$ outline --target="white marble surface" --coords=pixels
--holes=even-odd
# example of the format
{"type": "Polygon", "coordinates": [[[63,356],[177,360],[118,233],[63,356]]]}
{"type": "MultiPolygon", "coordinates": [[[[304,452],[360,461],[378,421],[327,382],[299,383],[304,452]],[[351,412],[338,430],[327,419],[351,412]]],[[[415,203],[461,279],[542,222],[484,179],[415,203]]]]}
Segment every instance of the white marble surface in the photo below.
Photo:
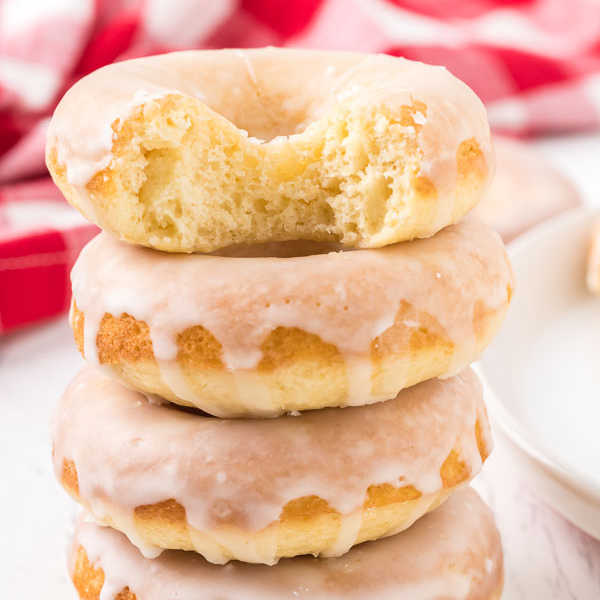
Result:
{"type": "MultiPolygon", "coordinates": [[[[82,361],[77,352],[65,319],[60,320],[0,339],[0,472],[3,476],[0,486],[0,508],[4,517],[0,545],[0,598],[73,598],[73,593],[66,575],[64,553],[75,508],[53,479],[50,458],[49,423],[56,400],[82,361]]],[[[518,462],[511,456],[509,446],[497,438],[497,447],[475,485],[495,511],[505,547],[506,573],[504,600],[600,600],[600,542],[585,535],[545,505],[520,475],[518,462]]],[[[536,143],[551,160],[571,174],[582,188],[589,204],[600,206],[600,178],[598,174],[599,136],[580,136],[576,138],[557,138],[536,143]]]]}
{"type": "Polygon", "coordinates": [[[0,538],[0,598],[13,599],[28,598],[67,599],[73,596],[65,567],[65,554],[68,534],[72,525],[75,508],[55,481],[51,466],[50,421],[53,409],[59,396],[83,362],[74,346],[73,339],[64,317],[51,323],[0,339],[0,471],[3,475],[0,485],[0,509],[3,516],[3,526],[0,538]]]}
{"type": "Polygon", "coordinates": [[[486,464],[482,473],[475,482],[474,486],[494,511],[504,545],[506,578],[503,600],[597,600],[600,596],[600,541],[593,539],[570,523],[543,502],[529,486],[520,473],[516,455],[511,454],[511,447],[500,435],[495,434],[496,448],[486,464]]]}

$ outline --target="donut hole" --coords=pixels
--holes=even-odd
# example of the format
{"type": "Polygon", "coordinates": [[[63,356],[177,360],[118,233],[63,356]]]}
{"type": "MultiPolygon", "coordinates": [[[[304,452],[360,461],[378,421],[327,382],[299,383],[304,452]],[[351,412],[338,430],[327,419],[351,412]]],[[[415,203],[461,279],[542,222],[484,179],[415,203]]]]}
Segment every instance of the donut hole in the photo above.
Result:
{"type": "Polygon", "coordinates": [[[253,244],[239,244],[226,247],[210,254],[217,256],[240,258],[257,258],[261,257],[286,258],[290,258],[305,257],[343,251],[347,252],[354,250],[350,248],[345,248],[338,244],[325,242],[316,242],[309,240],[292,240],[288,241],[253,244]]]}
{"type": "MultiPolygon", "coordinates": [[[[286,72],[280,73],[276,79],[264,78],[260,67],[254,68],[250,67],[249,62],[244,62],[239,78],[225,98],[219,93],[212,95],[214,82],[210,82],[202,100],[216,113],[225,119],[237,129],[240,134],[256,143],[265,143],[275,139],[301,134],[316,117],[314,98],[309,95],[292,91],[289,87],[286,72]]],[[[317,95],[322,94],[326,88],[319,88],[317,95]]]]}
{"type": "Polygon", "coordinates": [[[257,118],[256,113],[243,112],[238,118],[230,119],[219,111],[219,107],[215,107],[215,111],[231,122],[244,136],[256,143],[267,143],[277,138],[284,138],[302,133],[313,119],[306,106],[297,106],[294,112],[287,114],[282,110],[282,99],[278,97],[266,97],[265,91],[261,91],[258,95],[258,103],[257,112],[262,112],[261,117],[257,118]],[[250,118],[246,117],[249,113],[250,118]]]}

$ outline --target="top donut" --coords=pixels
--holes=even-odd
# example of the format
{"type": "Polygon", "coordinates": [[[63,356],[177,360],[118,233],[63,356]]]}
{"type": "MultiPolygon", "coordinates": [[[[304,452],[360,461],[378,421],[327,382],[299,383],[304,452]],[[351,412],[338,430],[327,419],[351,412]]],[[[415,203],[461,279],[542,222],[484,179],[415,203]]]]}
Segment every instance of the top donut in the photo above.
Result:
{"type": "Polygon", "coordinates": [[[478,202],[493,171],[492,147],[485,109],[474,93],[445,69],[383,55],[269,48],[254,50],[229,50],[180,52],[117,63],[98,70],[76,83],[59,103],[48,129],[47,163],[52,176],[69,201],[89,219],[127,241],[171,252],[209,252],[234,244],[301,239],[338,242],[350,247],[374,247],[430,235],[458,220],[478,202]]]}

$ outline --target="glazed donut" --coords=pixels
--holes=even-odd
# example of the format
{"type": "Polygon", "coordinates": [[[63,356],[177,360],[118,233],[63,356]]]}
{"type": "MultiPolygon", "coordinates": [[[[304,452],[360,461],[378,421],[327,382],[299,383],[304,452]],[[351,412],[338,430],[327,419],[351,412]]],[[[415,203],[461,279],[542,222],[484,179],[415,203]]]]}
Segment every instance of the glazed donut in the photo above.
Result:
{"type": "Polygon", "coordinates": [[[479,200],[493,168],[490,135],[484,107],[472,91],[444,69],[383,55],[267,48],[256,50],[189,51],[114,63],[81,79],[67,92],[54,113],[48,132],[47,165],[54,179],[69,201],[93,222],[131,242],[173,252],[210,251],[233,244],[302,239],[339,242],[352,247],[378,247],[398,241],[427,236],[458,220],[479,200]]]}
{"type": "Polygon", "coordinates": [[[305,554],[341,555],[355,544],[389,535],[404,529],[445,500],[451,492],[475,476],[491,449],[491,438],[479,381],[471,369],[447,380],[434,379],[400,392],[397,398],[371,406],[315,411],[276,419],[222,420],[169,404],[158,404],[127,388],[97,370],[87,367],[74,379],[60,403],[54,424],[53,455],[55,473],[68,492],[101,522],[122,531],[148,556],[156,556],[164,548],[195,550],[213,563],[224,563],[231,559],[270,564],[283,557],[305,554]]]}
{"type": "MultiPolygon", "coordinates": [[[[454,374],[474,360],[495,334],[507,309],[513,283],[511,271],[500,237],[481,223],[469,220],[441,231],[432,238],[375,249],[328,253],[310,244],[266,245],[266,252],[302,254],[320,250],[321,254],[283,258],[165,254],[120,242],[105,233],[95,238],[82,252],[72,272],[74,302],[71,319],[78,347],[88,361],[102,364],[129,387],[222,417],[278,415],[288,411],[370,403],[395,397],[400,389],[432,377],[454,374]]],[[[232,253],[255,254],[265,251],[265,247],[232,250],[232,253]]]]}
{"type": "Polygon", "coordinates": [[[179,600],[276,600],[298,597],[314,600],[338,600],[371,598],[407,600],[500,600],[503,583],[503,558],[500,538],[490,511],[472,489],[468,488],[458,492],[441,507],[426,516],[404,533],[376,542],[361,544],[339,559],[319,559],[304,557],[283,560],[275,567],[232,563],[226,567],[212,566],[193,553],[167,552],[155,560],[144,559],[121,533],[89,522],[79,522],[68,557],[70,574],[81,600],[163,600],[176,594],[179,600]]]}
{"type": "Polygon", "coordinates": [[[572,182],[546,161],[541,153],[527,145],[507,138],[494,137],[494,144],[496,152],[496,171],[491,183],[479,204],[475,207],[474,212],[478,217],[500,233],[504,241],[508,242],[535,225],[559,213],[581,205],[581,196],[572,182]]]}

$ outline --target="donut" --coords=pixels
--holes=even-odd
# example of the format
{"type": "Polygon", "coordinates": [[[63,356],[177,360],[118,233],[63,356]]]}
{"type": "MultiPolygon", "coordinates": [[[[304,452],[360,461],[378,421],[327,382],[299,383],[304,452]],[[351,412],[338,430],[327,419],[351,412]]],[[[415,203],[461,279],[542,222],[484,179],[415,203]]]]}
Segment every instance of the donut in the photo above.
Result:
{"type": "Polygon", "coordinates": [[[73,298],[71,321],[78,347],[89,363],[99,363],[131,388],[222,417],[251,416],[276,416],[289,411],[370,403],[395,397],[400,389],[432,377],[455,374],[475,359],[495,334],[508,307],[513,283],[512,273],[499,235],[479,222],[468,220],[439,232],[432,238],[397,244],[380,249],[329,252],[321,244],[299,243],[233,248],[231,256],[168,254],[126,244],[102,233],[83,250],[72,272],[73,298]]]}
{"type": "Polygon", "coordinates": [[[477,474],[491,449],[491,438],[480,383],[471,369],[447,380],[433,379],[403,391],[394,399],[370,406],[313,411],[272,419],[220,419],[168,403],[161,404],[125,387],[95,368],[87,367],[73,380],[59,404],[53,429],[53,458],[55,474],[66,490],[99,521],[123,532],[147,556],[156,556],[164,549],[195,550],[212,563],[224,563],[231,559],[274,565],[279,558],[304,554],[339,556],[358,543],[387,536],[405,529],[477,474]]]}
{"type": "Polygon", "coordinates": [[[441,507],[424,517],[405,532],[376,542],[369,542],[355,547],[342,558],[326,558],[300,557],[283,560],[275,567],[234,563],[222,567],[211,565],[194,553],[168,551],[154,561],[144,558],[122,533],[89,522],[79,521],[69,552],[69,572],[81,600],[160,600],[176,596],[180,600],[280,600],[284,598],[309,598],[313,600],[337,600],[375,598],[391,598],[401,600],[500,600],[503,584],[503,556],[500,537],[489,509],[470,487],[457,492],[441,507]]]}
{"type": "Polygon", "coordinates": [[[49,126],[46,157],[49,170],[67,199],[89,219],[127,241],[171,252],[211,251],[234,244],[303,239],[338,242],[350,247],[380,247],[394,242],[428,236],[459,219],[478,202],[493,169],[490,134],[485,109],[474,93],[445,69],[383,55],[269,48],[249,50],[187,51],[114,63],[79,80],[60,101],[49,126]]]}
{"type": "Polygon", "coordinates": [[[501,234],[504,241],[508,242],[535,225],[559,213],[581,205],[581,196],[574,184],[547,161],[541,153],[523,143],[508,138],[494,137],[494,144],[496,152],[496,172],[480,203],[474,209],[474,214],[501,234]]]}

